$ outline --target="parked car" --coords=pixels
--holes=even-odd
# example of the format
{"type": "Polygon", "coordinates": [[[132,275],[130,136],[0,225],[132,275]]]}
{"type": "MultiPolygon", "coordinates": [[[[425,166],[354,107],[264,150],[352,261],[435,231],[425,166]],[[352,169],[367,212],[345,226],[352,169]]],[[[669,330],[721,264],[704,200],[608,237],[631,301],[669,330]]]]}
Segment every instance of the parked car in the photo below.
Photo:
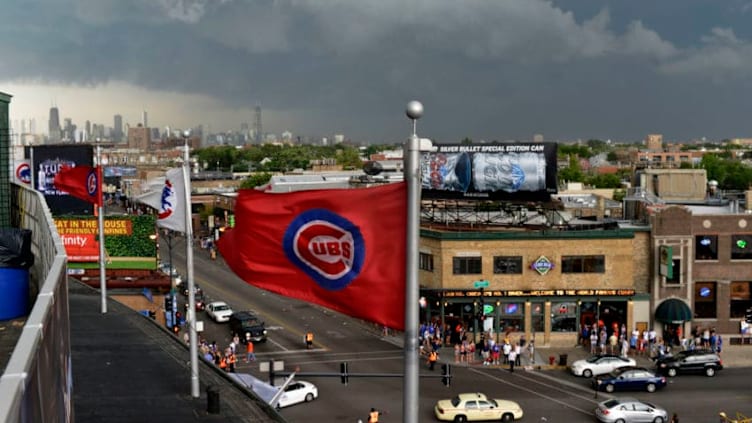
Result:
{"type": "Polygon", "coordinates": [[[629,366],[636,366],[636,361],[632,358],[625,358],[615,355],[603,354],[601,355],[595,355],[585,359],[575,361],[571,367],[571,371],[574,375],[589,378],[595,375],[606,374],[620,367],[629,366]]]}
{"type": "Polygon", "coordinates": [[[277,404],[278,409],[301,403],[312,401],[318,397],[318,391],[315,385],[306,381],[298,380],[290,383],[285,389],[285,391],[280,398],[277,404]]]}
{"type": "Polygon", "coordinates": [[[242,343],[253,342],[266,342],[267,338],[267,331],[265,328],[265,324],[258,316],[251,312],[247,311],[241,311],[230,315],[229,324],[231,334],[238,334],[242,343]]]}
{"type": "Polygon", "coordinates": [[[220,323],[229,321],[232,314],[234,313],[230,306],[226,303],[221,301],[215,301],[207,304],[205,310],[208,316],[212,318],[215,322],[220,323]]]}
{"type": "Polygon", "coordinates": [[[704,374],[709,377],[715,376],[716,371],[724,369],[720,356],[712,352],[705,351],[700,353],[685,354],[677,354],[676,356],[666,357],[657,362],[656,370],[658,373],[667,375],[673,377],[680,373],[697,373],[704,374]]]}
{"type": "Polygon", "coordinates": [[[695,349],[691,350],[684,350],[680,351],[675,354],[667,354],[653,359],[657,366],[662,362],[671,359],[682,359],[686,357],[691,355],[706,354],[713,354],[714,352],[708,349],[695,349]]]}
{"type": "Polygon", "coordinates": [[[655,374],[647,369],[640,367],[620,367],[610,373],[596,376],[592,381],[593,388],[597,390],[609,392],[628,390],[643,390],[651,393],[666,386],[666,378],[655,374]]]}
{"type": "Polygon", "coordinates": [[[452,421],[456,422],[497,420],[498,421],[511,421],[523,418],[523,411],[518,403],[509,400],[497,399],[489,399],[484,393],[461,393],[451,399],[439,400],[435,406],[434,410],[436,418],[441,421],[452,421]]]}
{"type": "Polygon", "coordinates": [[[614,398],[600,402],[595,410],[595,416],[600,422],[609,423],[623,423],[642,422],[663,423],[668,421],[668,414],[666,410],[653,404],[632,398],[614,398]]]}

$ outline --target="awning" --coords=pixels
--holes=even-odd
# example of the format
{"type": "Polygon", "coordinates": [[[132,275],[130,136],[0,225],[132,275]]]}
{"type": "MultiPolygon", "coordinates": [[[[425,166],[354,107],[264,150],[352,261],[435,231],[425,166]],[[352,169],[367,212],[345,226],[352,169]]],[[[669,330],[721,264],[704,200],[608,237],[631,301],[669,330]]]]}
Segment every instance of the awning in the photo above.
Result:
{"type": "Polygon", "coordinates": [[[692,320],[692,312],[685,302],[679,299],[667,299],[659,305],[655,312],[655,320],[666,323],[679,324],[692,320]]]}

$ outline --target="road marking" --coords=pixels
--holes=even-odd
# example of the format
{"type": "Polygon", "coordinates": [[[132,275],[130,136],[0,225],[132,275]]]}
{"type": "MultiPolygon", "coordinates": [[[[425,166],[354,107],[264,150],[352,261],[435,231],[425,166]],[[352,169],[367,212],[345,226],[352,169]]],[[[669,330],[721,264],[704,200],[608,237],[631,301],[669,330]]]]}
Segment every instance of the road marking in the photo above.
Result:
{"type": "Polygon", "coordinates": [[[284,327],[282,326],[266,326],[265,328],[268,330],[275,331],[280,330],[284,330],[284,327]]]}
{"type": "MultiPolygon", "coordinates": [[[[563,406],[580,412],[589,416],[593,414],[592,410],[584,410],[578,407],[572,406],[565,402],[549,396],[541,394],[535,391],[511,382],[509,382],[503,379],[469,367],[468,371],[469,370],[478,374],[486,376],[499,382],[505,384],[518,390],[522,390],[557,403],[563,406]]],[[[551,388],[564,392],[569,393],[569,392],[547,385],[545,385],[551,388]]],[[[538,382],[536,382],[542,384],[544,383],[538,382]]]]}
{"type": "Polygon", "coordinates": [[[270,338],[267,338],[268,341],[277,346],[283,350],[285,351],[289,351],[290,350],[279,343],[270,338]]]}
{"type": "MultiPolygon", "coordinates": [[[[388,360],[392,361],[397,360],[404,358],[403,354],[398,356],[388,357],[357,358],[347,359],[348,362],[362,362],[371,361],[388,360]]],[[[319,360],[307,361],[295,362],[296,365],[311,364],[337,363],[342,361],[342,359],[331,359],[329,360],[319,360]]]]}

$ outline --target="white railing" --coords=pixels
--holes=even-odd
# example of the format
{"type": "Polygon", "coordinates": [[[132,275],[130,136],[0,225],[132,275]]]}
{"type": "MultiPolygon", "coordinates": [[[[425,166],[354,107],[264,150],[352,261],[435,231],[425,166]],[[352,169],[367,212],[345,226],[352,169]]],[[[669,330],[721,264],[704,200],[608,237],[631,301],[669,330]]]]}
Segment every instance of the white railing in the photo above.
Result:
{"type": "Polygon", "coordinates": [[[14,227],[32,230],[32,250],[35,259],[34,264],[29,270],[32,290],[37,292],[31,310],[8,363],[0,379],[0,422],[9,423],[24,422],[74,422],[72,399],[72,381],[69,310],[67,284],[67,260],[64,248],[42,193],[11,183],[11,222],[14,227]]]}

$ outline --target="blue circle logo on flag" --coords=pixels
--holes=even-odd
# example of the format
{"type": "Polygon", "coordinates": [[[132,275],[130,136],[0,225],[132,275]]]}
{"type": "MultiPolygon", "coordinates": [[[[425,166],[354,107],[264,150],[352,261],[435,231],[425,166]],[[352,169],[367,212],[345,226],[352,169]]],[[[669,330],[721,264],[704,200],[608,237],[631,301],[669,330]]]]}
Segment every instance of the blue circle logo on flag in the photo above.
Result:
{"type": "Polygon", "coordinates": [[[98,184],[97,175],[95,170],[91,170],[87,176],[86,183],[87,193],[91,196],[95,196],[97,192],[98,184]]]}
{"type": "Polygon", "coordinates": [[[27,184],[31,184],[31,171],[29,163],[22,163],[17,166],[16,171],[16,175],[17,179],[23,183],[27,184]]]}
{"type": "Polygon", "coordinates": [[[345,218],[326,209],[311,209],[302,213],[292,220],[285,232],[283,242],[283,247],[286,255],[291,261],[308,275],[321,287],[328,290],[338,290],[344,288],[355,278],[359,275],[362,269],[365,255],[365,246],[363,238],[358,227],[345,218]]]}
{"type": "Polygon", "coordinates": [[[158,213],[158,219],[165,219],[171,216],[173,212],[173,203],[175,199],[175,192],[172,184],[170,180],[166,180],[162,190],[160,204],[160,210],[158,213]]]}

